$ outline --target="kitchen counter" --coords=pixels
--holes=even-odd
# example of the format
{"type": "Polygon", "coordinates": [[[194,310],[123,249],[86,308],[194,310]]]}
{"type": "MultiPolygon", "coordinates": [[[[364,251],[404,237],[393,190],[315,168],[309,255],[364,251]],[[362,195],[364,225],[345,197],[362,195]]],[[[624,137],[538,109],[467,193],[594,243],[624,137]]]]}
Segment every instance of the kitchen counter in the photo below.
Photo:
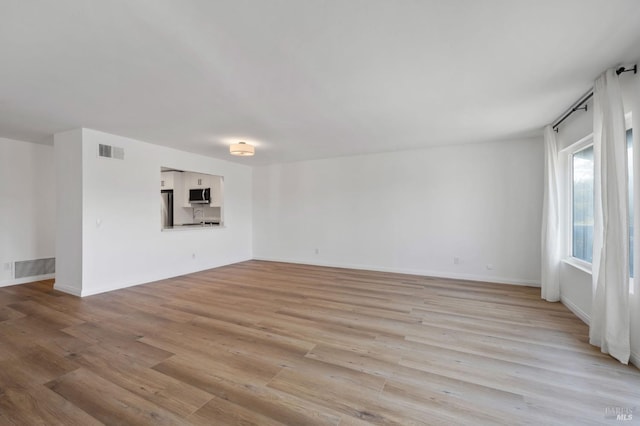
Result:
{"type": "Polygon", "coordinates": [[[177,224],[172,227],[167,227],[162,229],[163,232],[168,231],[184,231],[188,230],[219,229],[225,227],[219,223],[204,223],[206,224],[199,223],[194,224],[177,224]]]}

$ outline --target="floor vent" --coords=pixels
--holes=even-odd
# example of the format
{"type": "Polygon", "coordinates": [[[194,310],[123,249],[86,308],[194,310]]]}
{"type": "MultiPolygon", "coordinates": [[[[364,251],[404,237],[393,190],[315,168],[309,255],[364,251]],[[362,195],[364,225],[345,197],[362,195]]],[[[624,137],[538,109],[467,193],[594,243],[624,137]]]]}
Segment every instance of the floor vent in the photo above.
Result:
{"type": "Polygon", "coordinates": [[[124,161],[124,148],[103,144],[99,144],[98,149],[98,155],[99,157],[119,159],[124,161]]]}
{"type": "Polygon", "coordinates": [[[14,265],[14,278],[17,279],[51,274],[55,273],[55,258],[45,258],[41,259],[22,261],[16,261],[14,265]]]}

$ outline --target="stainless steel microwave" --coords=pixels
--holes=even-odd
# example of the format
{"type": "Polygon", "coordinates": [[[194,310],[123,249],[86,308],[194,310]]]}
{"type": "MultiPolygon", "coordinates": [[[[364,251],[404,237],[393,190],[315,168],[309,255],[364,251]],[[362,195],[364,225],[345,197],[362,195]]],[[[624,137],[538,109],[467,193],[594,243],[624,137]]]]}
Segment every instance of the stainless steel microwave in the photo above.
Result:
{"type": "Polygon", "coordinates": [[[199,188],[195,189],[189,189],[189,203],[196,204],[209,204],[211,200],[211,193],[210,188],[199,188]]]}

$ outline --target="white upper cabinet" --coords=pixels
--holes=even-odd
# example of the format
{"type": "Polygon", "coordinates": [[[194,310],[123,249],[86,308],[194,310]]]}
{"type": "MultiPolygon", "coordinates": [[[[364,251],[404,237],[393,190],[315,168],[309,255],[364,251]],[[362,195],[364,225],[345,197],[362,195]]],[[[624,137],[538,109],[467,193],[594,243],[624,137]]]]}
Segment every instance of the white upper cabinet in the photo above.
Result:
{"type": "Polygon", "coordinates": [[[161,172],[160,189],[163,190],[173,190],[174,188],[174,178],[175,172],[171,171],[167,171],[165,172],[161,172]]]}
{"type": "Polygon", "coordinates": [[[185,172],[186,177],[185,178],[185,184],[187,185],[187,189],[207,188],[211,188],[211,179],[213,176],[205,174],[199,173],[189,172],[185,172]]]}

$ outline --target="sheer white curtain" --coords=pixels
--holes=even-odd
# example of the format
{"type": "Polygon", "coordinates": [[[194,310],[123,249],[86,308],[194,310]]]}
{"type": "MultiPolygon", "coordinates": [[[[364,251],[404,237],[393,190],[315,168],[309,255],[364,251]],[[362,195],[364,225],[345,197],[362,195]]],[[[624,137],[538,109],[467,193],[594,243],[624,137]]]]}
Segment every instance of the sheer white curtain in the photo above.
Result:
{"type": "Polygon", "coordinates": [[[636,79],[635,83],[632,87],[632,99],[633,122],[632,124],[633,130],[633,201],[634,205],[633,212],[634,233],[633,238],[633,249],[634,277],[633,281],[634,289],[633,293],[630,297],[631,321],[630,327],[632,352],[631,361],[640,369],[640,325],[640,79],[636,79]]]}
{"type": "Polygon", "coordinates": [[[612,68],[597,79],[594,86],[594,132],[595,188],[593,262],[592,268],[593,284],[593,299],[590,323],[590,340],[591,344],[601,347],[602,352],[610,354],[623,363],[628,363],[630,355],[629,267],[628,258],[628,210],[627,157],[624,110],[618,78],[612,68]]]}
{"type": "Polygon", "coordinates": [[[556,138],[556,134],[549,124],[544,130],[544,150],[545,160],[543,205],[541,251],[542,270],[541,275],[541,297],[550,302],[560,301],[559,273],[560,253],[559,226],[559,200],[557,160],[558,155],[556,138]]]}

